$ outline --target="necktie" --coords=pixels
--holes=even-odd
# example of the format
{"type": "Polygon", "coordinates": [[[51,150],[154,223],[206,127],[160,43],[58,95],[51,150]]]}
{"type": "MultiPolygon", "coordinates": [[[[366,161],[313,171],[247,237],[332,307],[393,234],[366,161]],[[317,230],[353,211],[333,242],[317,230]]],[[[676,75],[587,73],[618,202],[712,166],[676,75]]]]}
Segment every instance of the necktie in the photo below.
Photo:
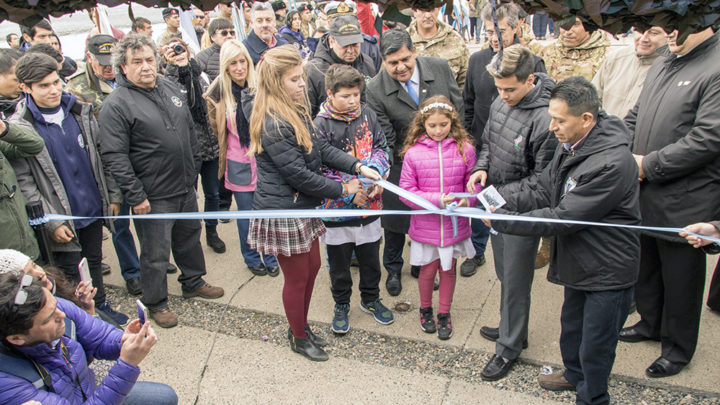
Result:
{"type": "Polygon", "coordinates": [[[415,101],[415,103],[419,105],[419,99],[418,95],[414,89],[412,85],[411,81],[407,81],[405,84],[406,89],[411,98],[415,101]]]}

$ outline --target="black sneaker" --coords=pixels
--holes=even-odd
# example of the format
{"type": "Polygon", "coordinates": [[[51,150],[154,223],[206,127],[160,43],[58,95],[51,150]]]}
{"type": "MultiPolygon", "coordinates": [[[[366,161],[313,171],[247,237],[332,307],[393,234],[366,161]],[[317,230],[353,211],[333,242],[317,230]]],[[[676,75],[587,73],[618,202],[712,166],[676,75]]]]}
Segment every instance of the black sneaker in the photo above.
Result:
{"type": "Polygon", "coordinates": [[[469,277],[477,273],[477,268],[485,264],[486,260],[484,254],[470,259],[466,259],[461,266],[460,272],[461,276],[465,277],[469,277]]]}
{"type": "Polygon", "coordinates": [[[439,313],[438,316],[437,330],[439,339],[443,340],[447,340],[453,335],[453,331],[451,322],[451,318],[449,313],[439,313]]]}
{"type": "Polygon", "coordinates": [[[127,324],[129,320],[128,316],[120,312],[115,311],[107,300],[103,303],[95,306],[96,311],[101,318],[101,319],[108,320],[108,317],[111,322],[117,326],[121,327],[127,324]]]}
{"type": "Polygon", "coordinates": [[[420,308],[419,313],[420,311],[420,325],[422,330],[427,333],[435,333],[437,330],[433,315],[433,310],[431,306],[427,308],[420,308]]]}
{"type": "Polygon", "coordinates": [[[220,238],[218,234],[216,229],[212,228],[206,228],[206,237],[207,245],[216,253],[220,254],[226,252],[226,246],[224,242],[220,238]]]}
{"type": "Polygon", "coordinates": [[[420,268],[420,266],[411,266],[411,273],[410,271],[411,276],[417,279],[419,278],[420,268]]]}

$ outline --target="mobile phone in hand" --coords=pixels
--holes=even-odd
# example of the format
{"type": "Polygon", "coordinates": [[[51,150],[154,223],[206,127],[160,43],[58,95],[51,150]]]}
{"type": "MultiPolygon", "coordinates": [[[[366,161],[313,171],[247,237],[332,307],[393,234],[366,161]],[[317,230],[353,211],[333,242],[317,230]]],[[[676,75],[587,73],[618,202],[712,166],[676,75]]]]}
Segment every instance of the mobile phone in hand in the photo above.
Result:
{"type": "Polygon", "coordinates": [[[140,321],[141,325],[142,325],[147,322],[148,318],[148,310],[146,306],[138,299],[136,302],[138,317],[140,321]]]}
{"type": "Polygon", "coordinates": [[[82,258],[82,259],[78,265],[80,281],[85,281],[90,282],[90,286],[92,287],[92,280],[90,274],[88,262],[86,258],[82,258]]]}

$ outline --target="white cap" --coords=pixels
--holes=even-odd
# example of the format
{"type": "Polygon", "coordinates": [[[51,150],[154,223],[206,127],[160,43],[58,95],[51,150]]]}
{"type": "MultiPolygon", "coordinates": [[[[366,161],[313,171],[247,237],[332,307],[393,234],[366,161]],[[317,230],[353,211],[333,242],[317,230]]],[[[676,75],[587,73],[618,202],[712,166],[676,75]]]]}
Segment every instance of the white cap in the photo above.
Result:
{"type": "Polygon", "coordinates": [[[18,251],[10,249],[0,249],[0,274],[11,272],[23,272],[25,267],[32,260],[28,256],[18,251]]]}

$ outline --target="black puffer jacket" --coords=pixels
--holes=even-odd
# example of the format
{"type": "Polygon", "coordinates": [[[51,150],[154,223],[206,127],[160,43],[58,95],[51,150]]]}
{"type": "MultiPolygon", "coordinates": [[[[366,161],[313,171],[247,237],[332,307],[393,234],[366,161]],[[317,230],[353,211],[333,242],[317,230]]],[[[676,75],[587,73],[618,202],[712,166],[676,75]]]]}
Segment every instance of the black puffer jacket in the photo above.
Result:
{"type": "MultiPolygon", "coordinates": [[[[487,71],[486,67],[491,61],[496,52],[490,47],[472,54],[469,60],[465,84],[462,90],[464,102],[464,126],[477,141],[478,145],[486,124],[492,103],[498,95],[492,75],[487,71]]],[[[535,55],[535,72],[547,73],[543,59],[535,55]]],[[[515,43],[520,43],[516,37],[515,43]]]]}
{"type": "MultiPolygon", "coordinates": [[[[508,202],[505,207],[495,212],[504,214],[523,213],[528,216],[542,218],[588,221],[630,225],[638,225],[641,220],[639,203],[638,168],[627,146],[628,130],[619,118],[600,113],[596,125],[575,151],[568,151],[561,144],[552,161],[535,182],[528,179],[498,189],[508,202]]],[[[640,257],[639,233],[631,229],[570,224],[512,221],[492,221],[493,228],[500,232],[521,235],[553,235],[548,281],[584,291],[597,291],[622,289],[634,285],[637,279],[640,257]]]]}
{"type": "MultiPolygon", "coordinates": [[[[327,98],[325,86],[325,73],[332,64],[344,64],[352,66],[365,76],[367,82],[377,74],[377,70],[374,65],[373,60],[366,54],[360,53],[353,63],[347,63],[336,55],[329,46],[328,35],[324,35],[320,40],[313,58],[307,66],[308,95],[311,105],[311,114],[314,118],[319,111],[321,105],[327,98]]],[[[366,100],[363,91],[362,101],[366,100]]]]}
{"type": "MultiPolygon", "coordinates": [[[[311,152],[307,153],[297,142],[293,127],[285,121],[276,121],[268,114],[265,119],[265,131],[261,136],[263,152],[256,156],[257,172],[257,184],[254,194],[253,209],[259,210],[268,209],[312,209],[320,205],[324,198],[338,199],[342,194],[342,184],[322,175],[322,164],[344,172],[350,172],[360,160],[332,146],[316,134],[312,122],[308,121],[307,126],[311,133],[313,144],[311,152]]],[[[242,103],[246,116],[250,116],[254,95],[244,91],[242,103]]]]}
{"type": "Polygon", "coordinates": [[[549,127],[551,119],[548,113],[550,94],[556,83],[547,75],[542,73],[535,73],[535,87],[516,106],[510,107],[498,96],[492,104],[490,115],[483,134],[481,150],[473,171],[484,170],[488,172],[487,184],[502,185],[533,175],[539,175],[552,159],[557,147],[557,138],[550,134],[549,127]]]}
{"type": "Polygon", "coordinates": [[[202,96],[208,86],[205,80],[200,76],[202,72],[198,64],[194,59],[190,59],[189,64],[185,66],[180,67],[176,65],[168,65],[165,72],[167,78],[177,83],[187,91],[187,97],[188,103],[195,125],[195,133],[199,143],[201,160],[204,161],[211,161],[219,158],[219,148],[217,136],[213,132],[209,122],[207,104],[205,100],[202,96]]]}
{"type": "Polygon", "coordinates": [[[199,52],[195,58],[202,72],[206,72],[211,83],[219,74],[220,70],[220,53],[221,47],[214,42],[210,47],[199,52]]]}
{"type": "Polygon", "coordinates": [[[194,131],[193,120],[184,94],[178,86],[166,78],[158,77],[154,89],[139,88],[125,78],[124,74],[117,74],[118,87],[103,102],[99,115],[101,152],[103,162],[108,167],[124,195],[126,202],[132,206],[139,204],[145,200],[165,199],[185,194],[194,187],[201,163],[198,143],[194,131]]]}

